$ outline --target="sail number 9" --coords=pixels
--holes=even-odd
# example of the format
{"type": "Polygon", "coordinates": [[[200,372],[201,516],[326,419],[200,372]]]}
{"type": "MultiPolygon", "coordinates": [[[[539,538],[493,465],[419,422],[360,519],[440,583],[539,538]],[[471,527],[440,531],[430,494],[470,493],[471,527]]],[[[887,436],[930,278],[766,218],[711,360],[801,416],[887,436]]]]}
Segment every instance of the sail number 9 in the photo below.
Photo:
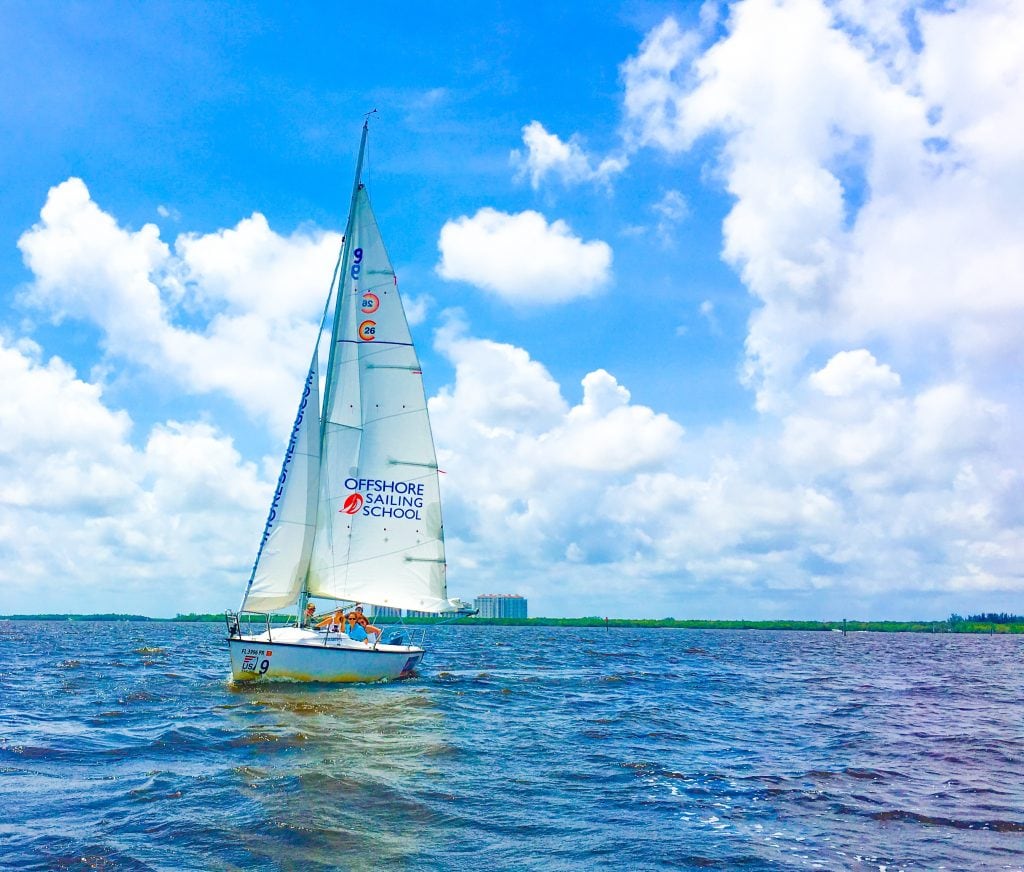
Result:
{"type": "Polygon", "coordinates": [[[251,649],[243,649],[243,657],[241,668],[243,672],[257,672],[261,676],[265,675],[269,669],[272,651],[257,650],[251,649]]]}
{"type": "Polygon", "coordinates": [[[353,263],[351,267],[351,277],[354,279],[358,279],[361,271],[361,263],[363,256],[363,250],[360,248],[356,248],[353,253],[353,263]]]}

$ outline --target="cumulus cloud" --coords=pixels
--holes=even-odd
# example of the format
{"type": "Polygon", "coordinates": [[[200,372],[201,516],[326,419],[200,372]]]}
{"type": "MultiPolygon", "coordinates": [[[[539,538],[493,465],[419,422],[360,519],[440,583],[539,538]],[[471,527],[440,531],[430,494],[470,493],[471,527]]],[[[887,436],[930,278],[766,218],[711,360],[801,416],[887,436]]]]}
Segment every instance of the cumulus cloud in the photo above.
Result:
{"type": "Polygon", "coordinates": [[[704,473],[655,472],[622,498],[655,507],[668,522],[659,530],[650,514],[652,538],[698,575],[718,574],[738,584],[829,586],[838,577],[850,596],[909,590],[1022,592],[1024,584],[1012,562],[1024,546],[1020,513],[1005,511],[1019,477],[1015,455],[1024,432],[1018,386],[1005,375],[1024,364],[1017,337],[1024,331],[1024,218],[1017,204],[1024,192],[1018,155],[1024,131],[1019,109],[1024,83],[1024,59],[1015,48],[1024,33],[1024,12],[1015,4],[981,4],[944,12],[897,6],[749,0],[733,5],[723,34],[685,30],[671,17],[651,30],[635,55],[623,64],[625,135],[629,147],[683,153],[703,137],[716,136],[717,175],[735,202],[723,225],[723,254],[758,301],[746,341],[745,378],[756,391],[759,429],[742,452],[719,450],[704,473]],[[709,533],[703,542],[685,536],[691,526],[709,533]]]}
{"type": "Polygon", "coordinates": [[[262,480],[253,464],[244,461],[230,439],[207,424],[168,422],[154,427],[138,449],[131,442],[133,423],[126,412],[105,406],[101,386],[80,380],[72,368],[57,357],[44,359],[40,349],[28,340],[13,344],[0,339],[0,378],[5,386],[0,402],[0,576],[8,609],[31,612],[67,610],[71,594],[80,608],[114,609],[148,614],[172,587],[181,611],[209,609],[211,592],[219,591],[228,605],[239,595],[258,536],[258,524],[273,489],[269,478],[262,480]]]}
{"type": "MultiPolygon", "coordinates": [[[[684,435],[679,424],[632,403],[627,389],[604,370],[588,374],[575,406],[526,351],[455,334],[440,343],[456,367],[456,382],[434,400],[460,522],[474,532],[464,545],[477,572],[486,573],[505,542],[519,543],[518,565],[537,593],[552,597],[550,578],[566,579],[566,603],[595,583],[608,593],[629,588],[652,604],[665,589],[699,598],[718,588],[764,612],[778,601],[892,614],[897,599],[919,614],[993,593],[1020,603],[1024,530],[1018,455],[1024,432],[1019,387],[1010,375],[1024,366],[1019,337],[1024,331],[1024,215],[1017,205],[1024,193],[1019,157],[1024,131],[1019,109],[1024,83],[1024,15],[1015,4],[982,4],[941,12],[882,5],[747,0],[732,6],[722,31],[714,31],[710,15],[692,32],[670,18],[653,28],[623,68],[624,148],[679,154],[709,136],[718,162],[709,182],[722,182],[734,203],[723,225],[723,253],[757,301],[745,343],[744,380],[756,391],[756,427],[728,426],[684,435]],[[510,387],[517,414],[511,421],[499,413],[501,386],[506,375],[517,385],[525,376],[546,399],[534,419],[527,394],[510,387]],[[617,448],[636,443],[638,466],[617,448]],[[481,470],[502,470],[492,481],[481,470]]],[[[585,176],[584,153],[535,125],[534,184],[558,172],[585,176]]],[[[655,207],[665,222],[683,220],[686,198],[678,190],[655,207]]],[[[699,312],[714,329],[715,306],[706,299],[699,312]]]]}
{"type": "Polygon", "coordinates": [[[899,388],[901,378],[887,365],[880,365],[871,353],[865,349],[856,350],[839,352],[820,370],[812,373],[809,380],[813,386],[828,396],[846,396],[865,389],[883,391],[899,388]]]}
{"type": "Polygon", "coordinates": [[[629,390],[603,369],[585,375],[579,400],[572,404],[544,365],[516,346],[471,336],[455,321],[438,334],[437,345],[455,366],[455,380],[430,402],[443,469],[453,585],[514,585],[546,610],[574,614],[595,601],[623,600],[631,613],[677,612],[681,596],[690,615],[712,595],[718,615],[784,612],[834,616],[837,608],[878,615],[921,615],[922,606],[893,606],[893,592],[921,591],[954,604],[981,592],[1006,595],[1020,585],[1016,562],[1024,555],[1024,516],[1015,497],[1023,482],[1011,461],[1014,439],[1006,408],[976,396],[955,380],[913,393],[906,390],[898,373],[862,349],[838,353],[808,377],[804,401],[773,424],[766,416],[758,430],[711,431],[688,438],[679,423],[631,400],[629,390]]]}
{"type": "Polygon", "coordinates": [[[721,135],[720,171],[735,203],[724,224],[724,254],[762,305],[753,318],[747,342],[747,374],[763,409],[781,409],[816,343],[840,347],[869,340],[929,347],[932,367],[975,367],[987,359],[1018,355],[1004,319],[1021,317],[1021,283],[1009,277],[1024,275],[1024,253],[1018,243],[1024,223],[1016,203],[1021,185],[1019,166],[1009,155],[1024,132],[1011,107],[1017,104],[1023,63],[1014,49],[1023,18],[1009,7],[971,8],[949,13],[916,11],[923,47],[913,50],[905,19],[855,4],[841,5],[843,17],[812,0],[783,3],[749,0],[733,7],[725,36],[705,46],[703,34],[684,30],[671,17],[650,32],[637,54],[623,65],[627,133],[634,143],[673,152],[686,150],[705,134],[721,135]]]}
{"type": "Polygon", "coordinates": [[[674,18],[668,18],[647,35],[637,56],[626,61],[621,69],[625,85],[624,106],[627,119],[631,123],[626,129],[626,137],[632,146],[656,145],[674,152],[689,147],[694,138],[682,121],[685,88],[686,64],[695,58],[701,46],[700,34],[682,29],[674,18]]]}
{"type": "Polygon", "coordinates": [[[663,414],[632,402],[629,391],[604,369],[591,372],[582,381],[582,397],[571,405],[547,369],[521,348],[466,335],[465,328],[455,322],[438,334],[437,347],[455,365],[455,380],[429,402],[444,480],[448,526],[458,540],[452,544],[453,584],[457,585],[460,566],[474,565],[474,572],[497,580],[514,565],[516,579],[530,586],[563,561],[613,565],[630,554],[632,536],[620,538],[618,527],[610,529],[603,518],[610,488],[628,483],[669,461],[683,446],[684,429],[663,414]]]}
{"type": "Polygon", "coordinates": [[[596,597],[630,596],[641,613],[690,597],[720,596],[734,615],[773,609],[771,602],[802,600],[819,615],[854,604],[876,614],[893,613],[888,596],[894,591],[925,591],[941,597],[974,590],[1011,591],[1021,583],[1013,561],[1024,555],[1024,513],[1007,513],[1022,478],[1007,458],[1014,442],[1005,407],[975,396],[956,380],[909,393],[894,370],[861,349],[838,353],[807,380],[805,402],[758,431],[718,429],[688,436],[678,422],[632,400],[628,389],[603,369],[585,375],[579,400],[571,403],[545,367],[521,348],[472,336],[456,321],[438,333],[437,345],[455,366],[455,381],[431,400],[430,407],[443,468],[453,585],[511,583],[554,611],[574,613],[596,597]]]}
{"type": "Polygon", "coordinates": [[[405,295],[403,298],[403,306],[408,324],[414,326],[421,324],[426,320],[428,313],[434,304],[433,299],[428,295],[405,295]]]}
{"type": "MultiPolygon", "coordinates": [[[[597,367],[567,387],[524,348],[476,336],[454,318],[437,333],[436,346],[454,368],[454,380],[429,401],[444,479],[452,590],[516,587],[550,613],[578,613],[601,601],[626,613],[938,616],[945,610],[1020,608],[1024,594],[1024,479],[1018,462],[1024,427],[1017,374],[1024,366],[1024,218],[1021,162],[1024,16],[1015,4],[978,4],[942,12],[882,4],[749,0],[734,5],[721,31],[712,31],[712,3],[696,32],[668,19],[652,29],[623,68],[624,149],[680,154],[705,137],[717,166],[707,177],[734,200],[722,229],[722,253],[757,301],[745,345],[744,377],[756,394],[755,420],[696,430],[643,403],[611,372],[597,367]]],[[[251,558],[251,515],[262,516],[269,485],[209,424],[165,422],[133,438],[130,416],[104,405],[101,388],[27,342],[0,344],[0,468],[0,573],[20,592],[69,576],[93,585],[128,576],[144,587],[170,575],[170,554],[181,552],[190,577],[202,577],[207,554],[226,555],[217,571],[237,576],[251,558]],[[63,421],[49,420],[51,406],[71,410],[63,421]]],[[[256,414],[290,414],[295,399],[263,369],[272,356],[300,379],[306,352],[290,359],[288,347],[309,348],[338,240],[326,234],[276,235],[258,214],[221,233],[162,241],[157,227],[123,228],[73,179],[51,192],[39,224],[21,238],[22,251],[34,277],[25,300],[57,318],[81,318],[101,326],[109,355],[172,374],[191,390],[225,392],[256,414]]],[[[523,304],[564,301],[598,292],[610,280],[611,250],[533,212],[510,214],[485,209],[444,225],[437,272],[523,304]]],[[[576,137],[563,141],[534,122],[521,162],[532,183],[595,181],[600,167],[576,137]]],[[[683,191],[669,186],[654,215],[671,222],[685,219],[683,191]]],[[[714,330],[716,306],[706,299],[697,310],[714,330]]]]}
{"type": "Polygon", "coordinates": [[[150,369],[172,379],[185,390],[201,393],[219,392],[231,397],[252,415],[265,419],[276,432],[286,432],[297,387],[307,366],[340,240],[337,234],[299,231],[286,238],[276,234],[258,212],[232,228],[204,235],[184,233],[177,237],[173,252],[152,223],[132,232],[95,204],[81,179],[72,178],[50,190],[38,223],[20,237],[19,246],[34,278],[22,298],[25,303],[49,313],[56,320],[71,318],[89,321],[101,329],[108,354],[150,369]],[[185,326],[196,320],[202,327],[185,326]]]}
{"type": "Polygon", "coordinates": [[[566,185],[584,182],[595,182],[607,184],[614,176],[624,171],[628,166],[628,158],[622,154],[595,160],[585,150],[580,136],[575,134],[567,141],[563,141],[555,134],[549,133],[541,123],[535,120],[523,127],[522,132],[526,153],[514,149],[509,157],[517,169],[519,178],[529,177],[532,187],[537,190],[546,176],[557,177],[566,185]]]}
{"type": "Polygon", "coordinates": [[[442,278],[467,282],[492,292],[509,302],[534,305],[561,303],[577,298],[595,295],[609,282],[611,275],[612,251],[608,244],[599,240],[585,241],[576,236],[564,221],[557,220],[549,224],[543,215],[534,211],[510,214],[483,207],[472,217],[464,216],[443,225],[438,243],[441,259],[436,270],[442,278]]]}

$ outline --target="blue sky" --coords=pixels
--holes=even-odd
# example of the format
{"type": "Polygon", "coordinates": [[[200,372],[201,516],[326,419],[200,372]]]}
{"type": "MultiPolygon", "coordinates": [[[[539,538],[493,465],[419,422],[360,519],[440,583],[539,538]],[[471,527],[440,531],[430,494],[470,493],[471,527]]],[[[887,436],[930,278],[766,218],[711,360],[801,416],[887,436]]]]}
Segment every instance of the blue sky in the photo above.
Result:
{"type": "Polygon", "coordinates": [[[724,617],[943,617],[951,611],[1024,610],[1021,380],[1024,274],[1021,166],[1024,14],[1020,4],[746,2],[734,4],[375,4],[373,10],[310,4],[4,4],[0,17],[0,325],[0,611],[213,611],[237,603],[255,551],[344,220],[362,115],[375,107],[365,178],[413,319],[443,468],[450,593],[522,592],[535,614],[724,617]]]}

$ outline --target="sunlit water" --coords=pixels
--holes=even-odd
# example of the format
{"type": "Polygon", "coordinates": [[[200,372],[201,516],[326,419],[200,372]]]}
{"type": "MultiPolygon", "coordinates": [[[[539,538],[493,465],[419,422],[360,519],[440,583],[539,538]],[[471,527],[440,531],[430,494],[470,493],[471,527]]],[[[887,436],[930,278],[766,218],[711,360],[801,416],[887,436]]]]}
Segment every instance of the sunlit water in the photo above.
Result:
{"type": "Polygon", "coordinates": [[[0,622],[0,867],[16,869],[619,869],[1024,869],[1024,639],[1011,637],[709,631],[443,627],[433,631],[427,660],[415,680],[357,687],[267,685],[239,690],[229,686],[223,628],[217,625],[0,622]]]}

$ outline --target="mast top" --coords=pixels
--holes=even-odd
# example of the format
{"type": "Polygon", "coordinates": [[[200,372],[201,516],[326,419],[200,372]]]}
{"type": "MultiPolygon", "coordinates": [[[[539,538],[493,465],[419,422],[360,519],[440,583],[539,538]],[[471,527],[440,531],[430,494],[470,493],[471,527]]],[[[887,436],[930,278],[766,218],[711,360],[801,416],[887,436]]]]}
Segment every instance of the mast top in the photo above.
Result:
{"type": "MultiPolygon", "coordinates": [[[[357,195],[359,190],[362,186],[360,182],[361,173],[364,160],[365,147],[367,139],[369,118],[378,112],[375,108],[364,115],[364,123],[362,131],[357,161],[355,177],[350,205],[349,221],[351,222],[357,195]]],[[[351,227],[346,227],[346,238],[350,235],[351,227]]]]}

